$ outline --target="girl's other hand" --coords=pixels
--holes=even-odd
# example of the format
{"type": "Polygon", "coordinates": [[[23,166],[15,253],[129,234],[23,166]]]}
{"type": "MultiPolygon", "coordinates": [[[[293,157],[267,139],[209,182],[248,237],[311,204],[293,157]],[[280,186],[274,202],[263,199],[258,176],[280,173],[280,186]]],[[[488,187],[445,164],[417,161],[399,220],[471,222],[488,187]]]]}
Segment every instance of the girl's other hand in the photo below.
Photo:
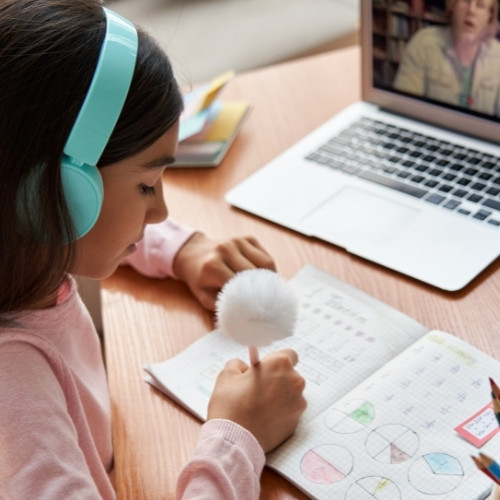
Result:
{"type": "Polygon", "coordinates": [[[208,408],[208,420],[218,418],[234,421],[251,432],[256,438],[266,453],[276,447],[293,433],[306,406],[306,402],[303,396],[305,381],[294,368],[298,361],[297,353],[290,349],[284,349],[268,355],[255,365],[250,367],[242,361],[236,359],[229,361],[219,375],[208,408]]]}
{"type": "Polygon", "coordinates": [[[225,283],[237,272],[253,268],[264,268],[276,270],[274,261],[254,237],[240,237],[221,242],[212,240],[201,233],[195,233],[184,245],[179,251],[174,261],[173,269],[177,277],[188,285],[194,295],[204,307],[214,311],[217,294],[225,283]]]}

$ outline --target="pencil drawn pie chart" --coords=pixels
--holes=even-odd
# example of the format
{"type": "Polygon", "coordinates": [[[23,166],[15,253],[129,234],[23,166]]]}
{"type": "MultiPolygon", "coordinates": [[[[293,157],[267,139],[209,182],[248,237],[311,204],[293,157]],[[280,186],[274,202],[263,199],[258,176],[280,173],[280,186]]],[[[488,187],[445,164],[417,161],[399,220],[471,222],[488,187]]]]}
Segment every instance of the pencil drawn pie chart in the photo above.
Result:
{"type": "Polygon", "coordinates": [[[416,453],[419,447],[419,439],[417,434],[407,426],[399,424],[387,424],[374,429],[368,436],[365,444],[368,454],[373,458],[379,462],[387,464],[399,464],[405,462],[413,457],[416,453]]]}
{"type": "Polygon", "coordinates": [[[373,405],[367,401],[359,400],[351,400],[340,406],[334,408],[325,416],[325,424],[331,431],[343,434],[355,433],[363,430],[372,423],[375,415],[375,411],[373,405]]]}
{"type": "Polygon", "coordinates": [[[358,480],[350,486],[346,494],[345,500],[401,500],[401,496],[400,491],[396,484],[384,477],[380,476],[369,476],[358,480]]]}
{"type": "Polygon", "coordinates": [[[351,453],[345,448],[341,446],[330,444],[322,445],[308,451],[302,458],[300,465],[301,472],[306,479],[312,482],[320,484],[332,484],[341,481],[352,471],[353,465],[353,458],[351,453]]]}
{"type": "Polygon", "coordinates": [[[416,460],[411,466],[408,473],[408,478],[411,485],[419,492],[429,495],[440,495],[448,493],[457,487],[461,482],[464,476],[463,468],[459,460],[452,456],[445,453],[429,453],[416,460]]]}

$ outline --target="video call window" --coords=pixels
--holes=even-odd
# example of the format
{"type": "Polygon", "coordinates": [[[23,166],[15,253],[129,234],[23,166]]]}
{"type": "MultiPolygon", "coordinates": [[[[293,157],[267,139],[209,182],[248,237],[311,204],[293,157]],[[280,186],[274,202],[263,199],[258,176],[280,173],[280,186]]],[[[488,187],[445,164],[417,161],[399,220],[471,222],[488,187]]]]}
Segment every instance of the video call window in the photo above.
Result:
{"type": "Polygon", "coordinates": [[[498,0],[373,0],[373,79],[376,87],[394,90],[398,92],[484,115],[500,117],[500,34],[498,28],[498,0]]]}

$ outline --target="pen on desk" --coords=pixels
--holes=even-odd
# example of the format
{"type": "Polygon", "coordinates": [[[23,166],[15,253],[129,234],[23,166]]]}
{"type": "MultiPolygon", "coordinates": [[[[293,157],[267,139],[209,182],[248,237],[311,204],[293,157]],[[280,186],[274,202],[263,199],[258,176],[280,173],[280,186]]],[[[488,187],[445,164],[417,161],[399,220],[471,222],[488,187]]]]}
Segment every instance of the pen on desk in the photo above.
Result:
{"type": "Polygon", "coordinates": [[[491,458],[483,453],[479,453],[479,458],[484,467],[486,468],[493,477],[494,481],[500,484],[500,465],[491,458]]]}

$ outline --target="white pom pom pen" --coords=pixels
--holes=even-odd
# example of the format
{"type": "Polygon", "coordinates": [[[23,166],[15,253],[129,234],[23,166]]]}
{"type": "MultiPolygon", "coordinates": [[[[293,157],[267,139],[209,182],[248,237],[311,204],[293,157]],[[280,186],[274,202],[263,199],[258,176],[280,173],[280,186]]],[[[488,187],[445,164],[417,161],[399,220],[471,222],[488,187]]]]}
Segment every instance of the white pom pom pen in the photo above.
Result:
{"type": "Polygon", "coordinates": [[[234,340],[249,347],[250,362],[252,366],[259,362],[259,356],[257,347],[266,346],[277,340],[282,339],[293,334],[298,312],[298,300],[291,286],[276,273],[266,269],[253,269],[240,272],[227,282],[219,294],[216,303],[216,313],[217,327],[234,340]]]}

